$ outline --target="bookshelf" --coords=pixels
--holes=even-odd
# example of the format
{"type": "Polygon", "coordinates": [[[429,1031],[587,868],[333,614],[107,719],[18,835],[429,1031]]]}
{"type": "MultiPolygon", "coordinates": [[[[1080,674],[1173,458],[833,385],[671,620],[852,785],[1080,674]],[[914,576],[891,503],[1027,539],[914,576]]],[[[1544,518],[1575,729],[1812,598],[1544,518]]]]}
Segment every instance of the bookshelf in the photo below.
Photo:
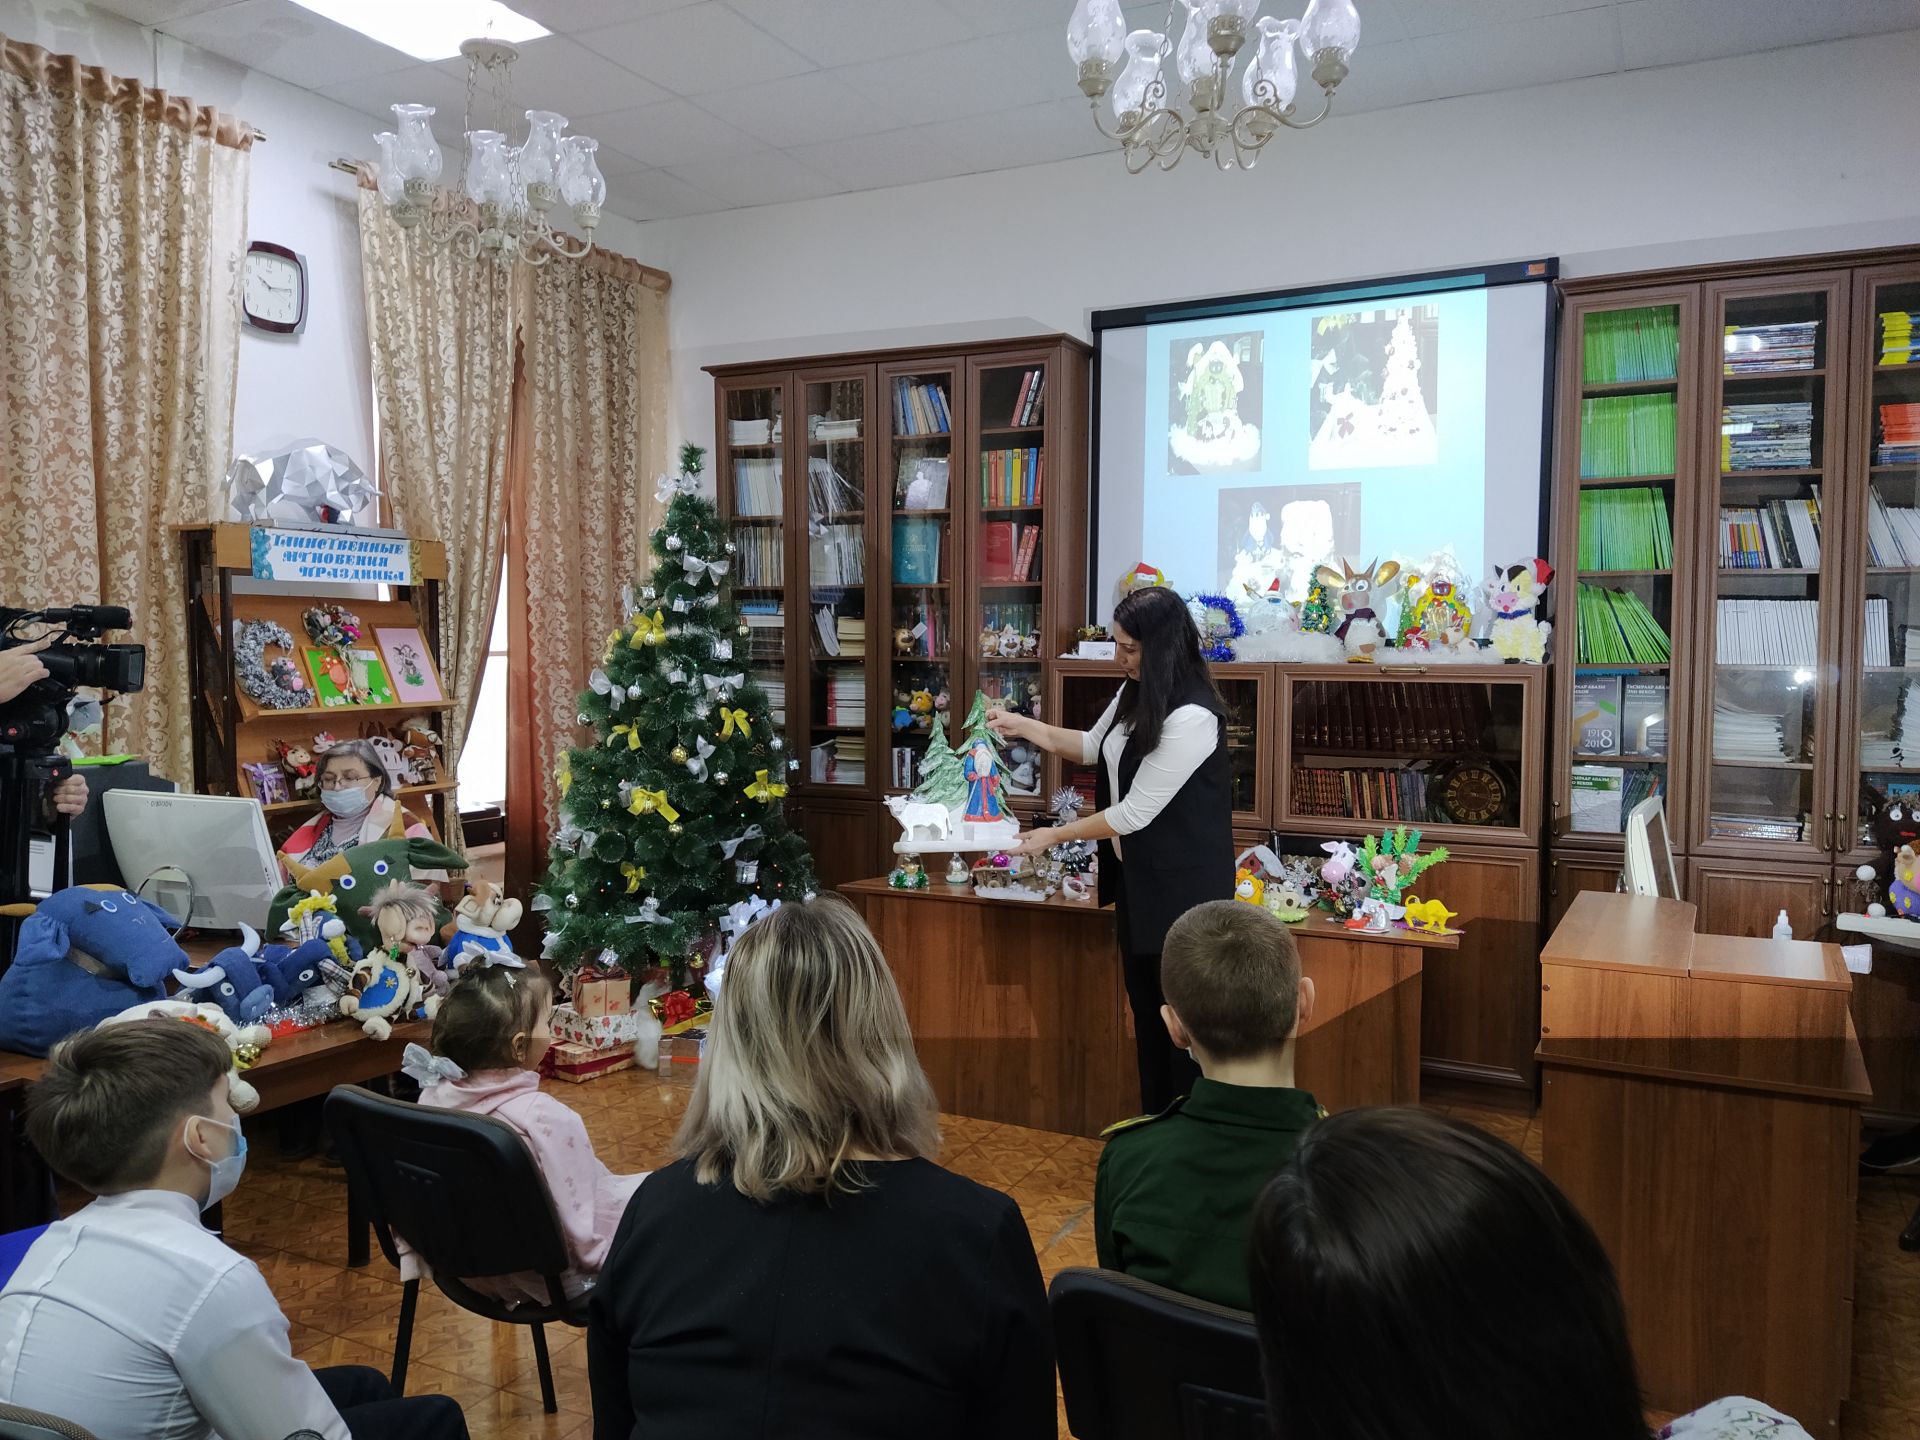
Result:
{"type": "MultiPolygon", "coordinates": [[[[798,761],[788,805],[812,847],[826,885],[887,869],[897,828],[882,802],[917,783],[936,698],[946,697],[942,723],[951,742],[977,689],[1026,709],[1045,701],[1050,668],[1085,615],[1089,351],[1069,336],[1043,336],[975,345],[808,357],[773,364],[716,367],[716,495],[738,550],[773,556],[749,586],[743,563],[738,594],[753,636],[753,670],[771,697],[791,697],[782,723],[798,761]],[[807,485],[750,483],[806,474],[807,485]]],[[[1044,804],[1041,766],[1008,776],[1015,807],[1030,810],[1044,804]]]]}

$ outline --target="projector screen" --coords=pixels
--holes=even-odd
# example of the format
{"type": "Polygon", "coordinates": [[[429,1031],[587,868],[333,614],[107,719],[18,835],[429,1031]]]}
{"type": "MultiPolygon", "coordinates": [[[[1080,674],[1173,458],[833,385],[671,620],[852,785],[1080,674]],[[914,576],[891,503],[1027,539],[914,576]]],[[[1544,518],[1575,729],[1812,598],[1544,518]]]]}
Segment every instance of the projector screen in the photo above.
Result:
{"type": "Polygon", "coordinates": [[[1302,599],[1316,565],[1391,559],[1428,575],[1450,555],[1462,581],[1477,585],[1492,563],[1514,563],[1543,552],[1541,500],[1555,265],[1539,261],[1470,272],[1094,315],[1098,344],[1096,511],[1091,610],[1102,623],[1109,619],[1120,579],[1141,562],[1159,568],[1181,594],[1217,593],[1244,603],[1247,585],[1266,593],[1276,578],[1289,599],[1302,599]]]}

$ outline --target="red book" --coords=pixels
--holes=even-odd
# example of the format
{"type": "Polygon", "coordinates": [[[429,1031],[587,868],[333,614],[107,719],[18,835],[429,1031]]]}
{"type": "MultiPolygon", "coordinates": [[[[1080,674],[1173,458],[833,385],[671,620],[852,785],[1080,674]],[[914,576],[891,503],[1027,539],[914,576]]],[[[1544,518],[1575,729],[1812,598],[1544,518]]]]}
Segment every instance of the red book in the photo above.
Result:
{"type": "Polygon", "coordinates": [[[1009,521],[997,521],[984,524],[981,533],[981,578],[992,580],[1004,580],[1012,578],[1012,568],[1014,557],[1014,523],[1009,521]]]}
{"type": "Polygon", "coordinates": [[[1025,423],[1022,417],[1037,372],[1029,371],[1024,374],[1018,396],[1010,414],[1010,425],[1017,426],[1025,423]]]}
{"type": "Polygon", "coordinates": [[[1040,536],[1040,526],[1026,526],[1014,568],[1014,579],[1028,580],[1033,578],[1031,572],[1040,536]]]}

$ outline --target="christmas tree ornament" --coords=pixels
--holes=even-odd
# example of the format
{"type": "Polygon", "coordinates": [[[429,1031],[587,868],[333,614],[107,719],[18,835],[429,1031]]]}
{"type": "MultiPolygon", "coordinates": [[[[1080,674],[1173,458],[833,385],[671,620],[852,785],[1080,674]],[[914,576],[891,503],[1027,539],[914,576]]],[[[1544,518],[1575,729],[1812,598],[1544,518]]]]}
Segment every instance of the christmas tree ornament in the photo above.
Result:
{"type": "Polygon", "coordinates": [[[724,771],[718,771],[715,775],[716,783],[724,785],[728,780],[728,774],[724,771]]]}
{"type": "Polygon", "coordinates": [[[675,534],[669,534],[665,540],[665,547],[670,551],[678,553],[682,548],[683,543],[680,537],[675,534]]]}
{"type": "Polygon", "coordinates": [[[688,752],[684,746],[676,745],[670,752],[671,759],[677,764],[685,764],[688,758],[688,752]]]}
{"type": "Polygon", "coordinates": [[[756,882],[758,873],[758,862],[750,860],[736,861],[736,879],[739,883],[750,885],[756,882]]]}
{"type": "Polygon", "coordinates": [[[584,726],[591,724],[591,718],[584,710],[578,713],[576,718],[579,725],[584,726]]]}
{"type": "Polygon", "coordinates": [[[770,738],[768,742],[769,748],[773,751],[777,753],[784,749],[784,741],[781,736],[775,735],[770,738]]]}
{"type": "MultiPolygon", "coordinates": [[[[737,546],[732,540],[728,540],[725,544],[724,549],[728,555],[733,555],[737,553],[737,546]]],[[[746,627],[742,626],[743,634],[746,627]]]]}
{"type": "Polygon", "coordinates": [[[784,783],[769,781],[769,770],[762,769],[755,772],[755,778],[742,792],[749,798],[769,804],[774,800],[785,795],[788,787],[784,783]]]}
{"type": "Polygon", "coordinates": [[[565,896],[565,904],[570,909],[577,909],[580,902],[577,893],[569,893],[565,896]]]}
{"type": "Polygon", "coordinates": [[[639,592],[642,603],[653,603],[657,597],[657,592],[653,585],[649,584],[641,587],[639,592]]]}
{"type": "Polygon", "coordinates": [[[603,799],[599,803],[601,809],[606,810],[611,808],[611,802],[603,799]]]}
{"type": "Polygon", "coordinates": [[[676,837],[680,836],[683,832],[683,826],[678,823],[669,823],[668,830],[669,835],[676,837]]]}
{"type": "Polygon", "coordinates": [[[720,733],[720,739],[726,739],[737,733],[744,737],[751,737],[751,729],[747,711],[743,708],[723,708],[721,712],[723,723],[720,733]]]}
{"type": "Polygon", "coordinates": [[[715,746],[704,737],[696,737],[695,753],[684,762],[689,770],[697,780],[705,781],[707,771],[707,760],[714,754],[715,746]]]}

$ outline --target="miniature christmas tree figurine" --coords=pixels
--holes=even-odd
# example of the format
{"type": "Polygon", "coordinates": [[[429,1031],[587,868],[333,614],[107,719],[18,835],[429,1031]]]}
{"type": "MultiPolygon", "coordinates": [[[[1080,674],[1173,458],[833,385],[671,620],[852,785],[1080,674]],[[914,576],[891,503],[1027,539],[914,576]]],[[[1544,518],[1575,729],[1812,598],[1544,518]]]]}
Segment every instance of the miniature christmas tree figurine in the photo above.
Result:
{"type": "Polygon", "coordinates": [[[1002,757],[1002,738],[988,726],[986,719],[987,712],[996,702],[983,692],[978,690],[961,727],[967,741],[963,749],[970,749],[974,743],[983,740],[991,747],[997,760],[1002,757]]]}
{"type": "Polygon", "coordinates": [[[1334,612],[1326,584],[1316,576],[1310,583],[1307,593],[1299,608],[1298,628],[1303,632],[1316,633],[1330,633],[1334,626],[1334,612]]]}
{"type": "Polygon", "coordinates": [[[664,965],[677,988],[716,947],[730,907],[757,894],[767,900],[810,898],[817,884],[805,844],[787,825],[780,804],[792,766],[784,739],[773,729],[764,693],[733,654],[747,633],[732,605],[725,580],[734,548],[712,502],[698,494],[703,450],[690,445],[681,452],[682,475],[661,479],[660,494],[671,498],[664,523],[652,537],[654,577],[629,604],[580,700],[579,724],[592,727],[595,739],[563,756],[559,768],[563,816],[541,892],[549,912],[546,955],[564,971],[596,957],[636,972],[664,965]]]}
{"type": "Polygon", "coordinates": [[[943,712],[934,711],[926,751],[918,766],[919,783],[912,793],[912,798],[951,808],[964,802],[968,791],[968,783],[959,757],[947,743],[943,712]]]}

